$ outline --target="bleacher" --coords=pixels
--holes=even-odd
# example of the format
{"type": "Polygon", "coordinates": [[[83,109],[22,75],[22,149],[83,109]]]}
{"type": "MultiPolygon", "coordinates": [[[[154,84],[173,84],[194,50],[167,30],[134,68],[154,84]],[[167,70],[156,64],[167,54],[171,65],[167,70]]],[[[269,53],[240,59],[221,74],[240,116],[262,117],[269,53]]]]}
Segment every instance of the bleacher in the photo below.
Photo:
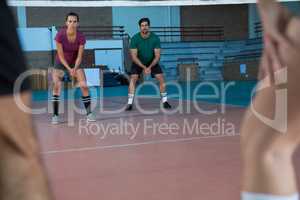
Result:
{"type": "Polygon", "coordinates": [[[222,77],[220,67],[222,67],[223,62],[223,58],[221,52],[223,46],[223,42],[176,42],[172,43],[162,43],[161,64],[164,68],[166,75],[166,79],[173,80],[177,79],[177,65],[184,63],[197,63],[199,66],[199,76],[201,79],[208,80],[216,79],[220,80],[222,77]]]}
{"type": "Polygon", "coordinates": [[[204,42],[206,41],[198,42],[162,42],[161,64],[165,71],[167,80],[176,80],[178,77],[177,70],[177,65],[183,63],[197,63],[199,67],[199,74],[200,80],[223,80],[222,71],[225,62],[230,62],[239,60],[241,61],[256,60],[260,58],[262,47],[262,42],[260,38],[248,40],[230,41],[212,41],[204,42]]]}

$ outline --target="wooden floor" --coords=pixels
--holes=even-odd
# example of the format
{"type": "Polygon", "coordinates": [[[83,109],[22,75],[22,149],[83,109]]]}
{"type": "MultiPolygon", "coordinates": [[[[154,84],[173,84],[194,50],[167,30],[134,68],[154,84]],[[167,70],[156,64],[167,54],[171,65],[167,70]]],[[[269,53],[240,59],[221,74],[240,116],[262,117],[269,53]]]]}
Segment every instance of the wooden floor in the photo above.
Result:
{"type": "MultiPolygon", "coordinates": [[[[241,107],[226,106],[226,113],[221,113],[219,105],[198,102],[203,111],[217,109],[217,113],[209,115],[199,113],[192,105],[190,114],[185,106],[183,113],[168,114],[161,112],[154,114],[143,114],[136,109],[130,112],[124,111],[112,114],[100,113],[99,109],[96,110],[97,122],[87,124],[83,115],[75,114],[74,126],[69,126],[67,119],[68,114],[62,114],[65,122],[55,126],[49,123],[51,114],[46,114],[34,116],[35,123],[42,149],[42,155],[46,165],[54,193],[57,200],[192,200],[216,200],[220,199],[231,200],[238,200],[240,189],[240,168],[239,127],[243,113],[245,109],[241,107]]],[[[126,97],[114,97],[106,99],[103,103],[105,109],[111,111],[126,105],[126,97]]],[[[159,107],[159,99],[146,99],[141,102],[142,108],[152,110],[159,107]]],[[[34,107],[47,106],[47,102],[35,102],[34,107]]],[[[298,169],[300,165],[300,153],[295,155],[298,169]]],[[[171,101],[172,106],[176,106],[177,102],[171,101]]]]}

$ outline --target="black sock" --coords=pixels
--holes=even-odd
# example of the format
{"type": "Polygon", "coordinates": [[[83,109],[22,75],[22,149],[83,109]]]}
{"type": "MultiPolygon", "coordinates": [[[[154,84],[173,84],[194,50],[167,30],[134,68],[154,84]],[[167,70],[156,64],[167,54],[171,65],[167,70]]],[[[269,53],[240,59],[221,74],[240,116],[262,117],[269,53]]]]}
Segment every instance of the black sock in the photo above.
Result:
{"type": "Polygon", "coordinates": [[[82,100],[84,104],[87,114],[90,114],[91,112],[91,100],[90,96],[82,96],[82,100]]]}
{"type": "Polygon", "coordinates": [[[59,109],[59,103],[60,99],[59,101],[59,95],[54,95],[52,96],[53,108],[53,115],[57,115],[58,117],[59,109]]]}

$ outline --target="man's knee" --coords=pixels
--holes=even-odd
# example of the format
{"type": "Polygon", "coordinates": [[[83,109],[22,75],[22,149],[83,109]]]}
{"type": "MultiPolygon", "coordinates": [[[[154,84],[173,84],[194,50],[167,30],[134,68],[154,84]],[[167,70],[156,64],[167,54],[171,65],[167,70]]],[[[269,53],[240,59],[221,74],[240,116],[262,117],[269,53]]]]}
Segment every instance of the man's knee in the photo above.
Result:
{"type": "Polygon", "coordinates": [[[130,79],[130,82],[133,84],[135,84],[137,81],[139,77],[138,75],[132,75],[130,79]]]}

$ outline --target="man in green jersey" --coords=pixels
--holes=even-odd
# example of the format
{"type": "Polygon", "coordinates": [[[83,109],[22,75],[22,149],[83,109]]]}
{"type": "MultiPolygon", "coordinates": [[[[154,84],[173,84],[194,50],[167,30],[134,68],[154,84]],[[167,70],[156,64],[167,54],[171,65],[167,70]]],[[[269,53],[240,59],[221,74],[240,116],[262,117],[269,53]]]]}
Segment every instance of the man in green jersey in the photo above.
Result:
{"type": "Polygon", "coordinates": [[[130,80],[128,100],[128,104],[126,109],[127,111],[132,110],[132,106],[134,98],[135,86],[140,74],[144,73],[146,75],[152,74],[150,75],[155,78],[159,81],[160,87],[161,100],[164,108],[169,110],[171,107],[167,100],[167,94],[165,88],[165,83],[163,73],[161,67],[159,66],[160,54],[160,49],[161,49],[159,37],[152,32],[149,31],[150,24],[150,20],[147,18],[143,18],[139,20],[140,32],[136,34],[131,38],[130,47],[130,51],[133,63],[131,69],[131,75],[130,80]]]}

